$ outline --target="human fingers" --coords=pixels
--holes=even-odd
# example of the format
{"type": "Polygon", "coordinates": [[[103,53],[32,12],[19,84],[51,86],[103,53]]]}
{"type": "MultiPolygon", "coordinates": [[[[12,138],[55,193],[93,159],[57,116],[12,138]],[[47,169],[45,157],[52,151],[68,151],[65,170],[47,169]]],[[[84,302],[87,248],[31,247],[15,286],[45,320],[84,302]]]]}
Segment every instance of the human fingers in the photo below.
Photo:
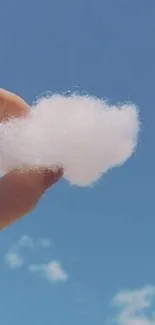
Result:
{"type": "Polygon", "coordinates": [[[26,116],[29,112],[29,106],[22,98],[17,95],[10,92],[1,88],[0,89],[0,122],[12,117],[19,117],[26,116]]]}
{"type": "Polygon", "coordinates": [[[52,185],[53,185],[60,179],[62,175],[62,171],[60,169],[57,173],[50,171],[39,172],[37,173],[32,170],[27,171],[22,172],[18,171],[13,171],[9,173],[2,178],[0,182],[0,229],[5,227],[14,222],[21,217],[22,217],[29,213],[37,204],[47,188],[52,185]]]}
{"type": "MultiPolygon", "coordinates": [[[[48,188],[56,183],[61,177],[63,173],[60,168],[57,173],[43,168],[38,170],[39,169],[20,171],[11,171],[0,180],[0,223],[1,227],[7,226],[11,222],[12,222],[26,214],[32,210],[40,199],[44,193],[48,188]]],[[[1,122],[12,117],[20,117],[27,116],[30,110],[29,106],[22,98],[3,89],[0,89],[0,120],[1,122]]]]}

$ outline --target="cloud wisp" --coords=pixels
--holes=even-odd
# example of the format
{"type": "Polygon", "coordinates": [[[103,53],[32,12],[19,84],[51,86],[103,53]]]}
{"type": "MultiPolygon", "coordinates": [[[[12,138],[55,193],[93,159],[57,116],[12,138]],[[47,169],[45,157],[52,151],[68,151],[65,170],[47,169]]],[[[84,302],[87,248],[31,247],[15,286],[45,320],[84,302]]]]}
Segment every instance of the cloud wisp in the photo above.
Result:
{"type": "Polygon", "coordinates": [[[32,239],[31,237],[27,235],[23,235],[9,250],[6,254],[5,257],[5,261],[10,268],[18,268],[22,267],[25,263],[24,250],[26,249],[31,250],[29,251],[36,250],[42,248],[50,248],[51,244],[51,243],[50,239],[46,238],[40,238],[36,240],[32,239]]]}
{"type": "Polygon", "coordinates": [[[13,119],[0,125],[0,155],[2,158],[0,164],[0,169],[3,173],[16,168],[40,166],[56,169],[58,166],[64,168],[64,178],[72,184],[83,186],[88,186],[99,179],[105,173],[111,168],[122,165],[133,154],[136,149],[140,125],[138,111],[136,107],[130,103],[110,106],[107,102],[94,97],[75,95],[68,97],[61,95],[54,95],[39,100],[33,107],[29,115],[26,119],[13,119]]]}
{"type": "Polygon", "coordinates": [[[22,267],[24,263],[24,260],[22,256],[18,253],[11,250],[10,251],[6,253],[5,257],[5,261],[9,268],[13,269],[22,267]]]}
{"type": "Polygon", "coordinates": [[[119,310],[115,317],[113,321],[113,324],[118,325],[155,325],[155,313],[151,313],[151,309],[152,309],[155,297],[155,287],[151,285],[138,290],[128,290],[120,292],[114,297],[112,305],[118,308],[119,310]]]}
{"type": "Polygon", "coordinates": [[[68,275],[63,269],[59,261],[51,261],[46,264],[33,264],[28,267],[30,268],[28,268],[31,273],[36,273],[43,277],[50,282],[66,282],[68,279],[68,275]]]}
{"type": "MultiPolygon", "coordinates": [[[[69,276],[66,271],[62,268],[60,261],[56,260],[50,260],[46,262],[48,263],[40,263],[36,264],[32,263],[30,264],[25,258],[24,249],[28,249],[29,252],[33,251],[38,252],[38,249],[45,249],[49,249],[51,246],[51,240],[48,238],[39,238],[35,240],[31,238],[31,237],[27,235],[23,235],[17,242],[17,243],[12,246],[5,256],[5,261],[7,265],[10,269],[18,269],[24,266],[26,267],[26,270],[32,274],[35,274],[40,276],[47,280],[48,282],[52,283],[65,282],[67,281],[69,276]]],[[[39,254],[40,254],[40,250],[39,250],[39,254]]]]}

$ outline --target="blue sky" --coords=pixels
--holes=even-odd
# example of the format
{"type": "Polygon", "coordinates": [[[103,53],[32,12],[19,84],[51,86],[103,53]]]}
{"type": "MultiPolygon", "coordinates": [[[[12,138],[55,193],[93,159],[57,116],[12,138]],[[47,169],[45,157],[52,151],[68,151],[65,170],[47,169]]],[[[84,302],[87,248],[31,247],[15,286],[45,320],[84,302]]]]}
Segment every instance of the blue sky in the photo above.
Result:
{"type": "Polygon", "coordinates": [[[96,96],[108,98],[111,103],[121,102],[131,100],[139,106],[142,125],[139,147],[135,155],[123,167],[112,170],[92,188],[73,188],[63,180],[47,193],[33,212],[22,220],[0,233],[0,322],[4,325],[14,324],[19,325],[44,325],[49,324],[62,325],[97,325],[110,323],[114,315],[117,325],[154,325],[155,321],[148,312],[142,313],[145,306],[150,307],[154,297],[155,275],[155,256],[154,251],[155,243],[154,170],[155,160],[154,141],[155,131],[154,124],[155,112],[154,108],[155,102],[154,90],[155,68],[154,60],[155,56],[155,0],[74,0],[54,0],[15,1],[1,0],[0,21],[0,87],[13,91],[24,97],[30,103],[47,90],[55,91],[81,90],[96,96]],[[119,310],[110,304],[114,298],[119,305],[119,310]],[[143,316],[135,316],[135,310],[140,312],[143,316]],[[124,289],[128,290],[124,296],[120,296],[124,289]],[[131,301],[136,303],[133,308],[131,301]]]}

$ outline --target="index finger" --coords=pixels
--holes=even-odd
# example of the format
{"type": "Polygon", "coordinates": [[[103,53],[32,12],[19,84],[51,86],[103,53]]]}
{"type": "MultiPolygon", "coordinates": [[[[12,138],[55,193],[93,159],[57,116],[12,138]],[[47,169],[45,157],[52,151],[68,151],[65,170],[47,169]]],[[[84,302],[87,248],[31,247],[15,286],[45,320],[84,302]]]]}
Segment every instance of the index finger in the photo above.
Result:
{"type": "Polygon", "coordinates": [[[4,121],[12,117],[22,117],[28,115],[30,109],[29,106],[22,98],[15,94],[6,90],[0,88],[0,122],[4,121]]]}

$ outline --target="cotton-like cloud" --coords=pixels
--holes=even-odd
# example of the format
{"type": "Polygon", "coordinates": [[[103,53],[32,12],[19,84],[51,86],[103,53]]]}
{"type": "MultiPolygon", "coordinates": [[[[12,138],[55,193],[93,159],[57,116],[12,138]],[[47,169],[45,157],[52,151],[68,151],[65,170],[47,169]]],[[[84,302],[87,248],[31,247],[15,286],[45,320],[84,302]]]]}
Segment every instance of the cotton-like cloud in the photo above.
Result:
{"type": "Polygon", "coordinates": [[[100,176],[112,168],[121,165],[132,155],[136,148],[139,129],[139,121],[138,112],[135,106],[131,104],[124,104],[115,106],[111,106],[102,100],[87,96],[74,95],[67,97],[60,95],[55,95],[47,98],[43,98],[34,105],[28,118],[24,119],[14,119],[0,124],[0,155],[2,158],[0,164],[0,170],[4,173],[10,169],[36,166],[49,167],[54,169],[59,166],[64,167],[64,176],[70,183],[82,186],[87,186],[99,179],[100,176]]]}
{"type": "Polygon", "coordinates": [[[151,313],[150,310],[151,309],[154,302],[155,296],[155,287],[153,286],[147,286],[143,288],[142,289],[129,291],[130,290],[123,291],[118,293],[115,297],[113,301],[113,305],[119,309],[118,314],[116,314],[115,318],[113,323],[117,325],[155,325],[155,318],[154,313],[151,313]]]}
{"type": "Polygon", "coordinates": [[[33,264],[29,266],[29,271],[33,273],[36,273],[40,275],[46,279],[50,282],[66,282],[68,279],[68,274],[63,270],[59,261],[51,261],[46,264],[33,264]]]}

